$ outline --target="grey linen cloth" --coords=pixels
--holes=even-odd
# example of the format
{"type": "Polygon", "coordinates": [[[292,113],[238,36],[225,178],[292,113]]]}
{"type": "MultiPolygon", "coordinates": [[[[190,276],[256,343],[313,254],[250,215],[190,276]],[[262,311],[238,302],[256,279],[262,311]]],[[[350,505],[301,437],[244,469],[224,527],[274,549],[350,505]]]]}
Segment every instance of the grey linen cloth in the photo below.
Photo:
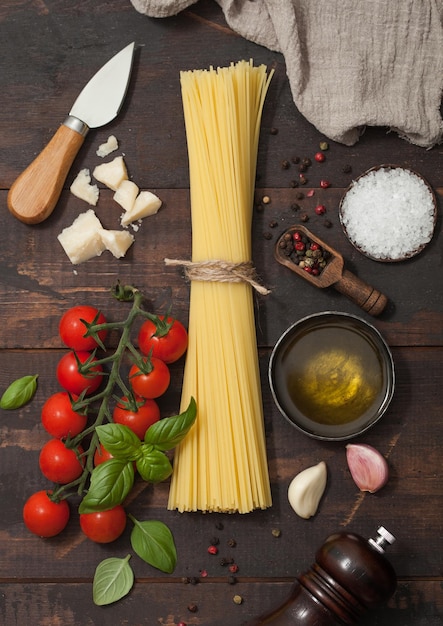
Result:
{"type": "MultiPolygon", "coordinates": [[[[419,146],[429,148],[443,141],[443,124],[440,109],[443,87],[443,0],[216,0],[229,26],[248,40],[283,54],[294,103],[302,114],[323,134],[332,140],[348,145],[356,143],[366,126],[381,126],[397,132],[401,137],[419,146]]],[[[166,17],[177,14],[198,0],[130,0],[136,10],[151,17],[166,17]]]]}

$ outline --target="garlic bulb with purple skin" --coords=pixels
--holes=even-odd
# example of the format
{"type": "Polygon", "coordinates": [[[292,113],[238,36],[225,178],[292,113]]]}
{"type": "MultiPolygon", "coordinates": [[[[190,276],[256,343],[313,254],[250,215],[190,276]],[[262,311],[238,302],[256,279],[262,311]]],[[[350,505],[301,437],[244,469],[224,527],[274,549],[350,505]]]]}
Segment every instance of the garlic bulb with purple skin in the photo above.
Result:
{"type": "Polygon", "coordinates": [[[384,456],[377,450],[373,447],[367,444],[348,444],[346,447],[346,454],[348,466],[352,477],[354,481],[361,491],[365,491],[374,493],[381,489],[388,481],[389,473],[388,465],[384,456]]]}

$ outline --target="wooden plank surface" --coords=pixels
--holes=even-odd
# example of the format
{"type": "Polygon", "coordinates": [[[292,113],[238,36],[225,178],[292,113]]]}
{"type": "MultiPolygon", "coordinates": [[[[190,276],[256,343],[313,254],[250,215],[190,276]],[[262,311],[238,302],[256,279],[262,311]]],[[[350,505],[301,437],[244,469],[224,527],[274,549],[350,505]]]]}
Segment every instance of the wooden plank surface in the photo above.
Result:
{"type": "MultiPolygon", "coordinates": [[[[209,0],[197,3],[176,17],[156,21],[138,14],[129,2],[11,2],[0,8],[0,129],[0,230],[3,234],[0,258],[0,391],[20,375],[39,373],[39,387],[33,402],[19,410],[0,412],[0,590],[0,622],[9,626],[31,624],[139,624],[172,626],[181,621],[208,626],[238,625],[284,598],[295,576],[310,565],[318,545],[331,533],[343,528],[369,537],[381,523],[398,537],[388,555],[401,581],[393,600],[364,623],[379,626],[436,626],[443,621],[442,566],[443,528],[443,491],[441,486],[443,307],[441,272],[443,170],[441,148],[423,151],[384,129],[369,128],[353,148],[331,143],[324,163],[309,167],[306,186],[292,187],[299,174],[294,164],[284,170],[281,161],[313,156],[324,137],[298,112],[292,101],[282,56],[244,40],[228,28],[218,6],[209,0]],[[152,311],[162,312],[172,303],[175,316],[187,323],[190,289],[180,269],[164,267],[164,257],[189,259],[191,248],[188,163],[179,82],[179,70],[227,64],[245,57],[275,69],[263,116],[253,227],[253,259],[262,282],[272,291],[267,297],[256,297],[256,318],[273,507],[243,516],[181,514],[165,510],[169,483],[154,486],[139,483],[127,508],[136,516],[164,520],[173,530],[180,558],[173,576],[163,575],[133,556],[136,586],[128,598],[107,609],[93,606],[91,579],[98,562],[108,556],[125,556],[130,550],[129,527],[118,541],[104,548],[85,540],[77,525],[75,506],[66,533],[45,542],[28,534],[22,522],[22,505],[30,493],[47,486],[38,470],[38,454],[47,437],[39,421],[44,399],[58,390],[54,369],[64,350],[57,333],[60,315],[73,304],[92,303],[106,311],[110,320],[120,320],[125,306],[111,299],[108,291],[117,280],[140,286],[152,311]],[[395,397],[385,418],[362,439],[387,455],[392,479],[379,494],[361,496],[346,468],[344,444],[320,443],[302,436],[283,420],[273,403],[266,378],[270,351],[281,333],[296,319],[324,310],[338,310],[362,316],[381,332],[393,351],[397,380],[395,397]],[[90,133],[73,166],[59,204],[50,219],[35,227],[15,221],[6,208],[6,193],[17,176],[47,142],[67,114],[81,87],[109,57],[133,39],[138,47],[129,93],[120,116],[109,126],[90,133]],[[367,168],[384,163],[395,163],[416,170],[430,182],[438,197],[439,213],[434,239],[422,254],[404,263],[380,264],[363,257],[348,243],[339,225],[338,204],[347,185],[367,168]],[[57,242],[58,233],[88,207],[70,194],[68,186],[80,168],[98,165],[97,148],[112,132],[119,140],[131,177],[139,186],[157,192],[164,204],[158,214],[143,223],[127,256],[119,261],[107,253],[74,269],[57,242]],[[381,318],[371,318],[334,289],[318,290],[276,263],[272,255],[278,234],[305,214],[310,219],[304,224],[343,254],[347,268],[388,296],[389,306],[381,318]],[[326,460],[331,480],[317,516],[308,521],[295,517],[286,499],[288,483],[301,468],[326,460]],[[220,559],[226,553],[239,563],[238,584],[229,585],[220,559]],[[220,539],[220,558],[207,555],[207,545],[217,533],[220,539]],[[183,578],[200,577],[203,569],[209,574],[196,585],[183,583],[183,578]],[[314,206],[321,201],[327,208],[326,216],[316,216],[314,206]],[[318,183],[323,176],[331,181],[331,188],[321,191],[318,183]],[[234,593],[245,599],[239,606],[232,602],[234,593]],[[198,605],[197,613],[188,612],[190,602],[198,605]],[[276,527],[282,532],[278,539],[271,534],[276,527]],[[272,201],[264,206],[261,200],[266,194],[272,201]],[[234,537],[235,549],[226,544],[234,537]]],[[[179,406],[183,361],[173,365],[171,389],[161,401],[162,415],[172,415],[179,406]]],[[[106,228],[117,228],[120,212],[109,191],[102,189],[97,213],[106,228]]]]}

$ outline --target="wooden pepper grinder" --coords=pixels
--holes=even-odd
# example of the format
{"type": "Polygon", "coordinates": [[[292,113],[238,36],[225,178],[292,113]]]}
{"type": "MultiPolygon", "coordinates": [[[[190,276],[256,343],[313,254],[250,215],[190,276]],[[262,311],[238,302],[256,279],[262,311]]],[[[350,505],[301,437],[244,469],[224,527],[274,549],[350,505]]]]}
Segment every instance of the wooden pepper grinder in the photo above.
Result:
{"type": "Polygon", "coordinates": [[[293,586],[289,597],[281,606],[247,623],[246,626],[291,626],[295,625],[314,626],[352,625],[357,623],[366,612],[386,602],[393,594],[396,588],[396,575],[392,566],[383,555],[387,546],[396,540],[384,527],[379,527],[376,538],[367,540],[359,535],[341,532],[329,536],[316,554],[316,560],[309,570],[298,577],[293,586]]]}

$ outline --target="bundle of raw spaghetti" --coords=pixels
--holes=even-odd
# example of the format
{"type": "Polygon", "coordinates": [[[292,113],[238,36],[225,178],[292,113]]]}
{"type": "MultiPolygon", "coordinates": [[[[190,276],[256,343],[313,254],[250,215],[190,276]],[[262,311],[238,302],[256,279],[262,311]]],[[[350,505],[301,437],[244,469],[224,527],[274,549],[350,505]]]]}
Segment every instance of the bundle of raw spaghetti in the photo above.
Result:
{"type": "Polygon", "coordinates": [[[183,382],[182,407],[186,407],[192,395],[197,401],[197,422],[176,451],[168,507],[182,511],[213,511],[246,513],[256,508],[265,508],[271,505],[253,303],[253,287],[258,288],[251,263],[251,226],[258,142],[262,110],[271,75],[267,76],[265,66],[254,67],[252,62],[241,61],[226,68],[181,72],[181,85],[189,156],[192,224],[192,262],[187,268],[191,281],[188,348],[183,382]]]}

